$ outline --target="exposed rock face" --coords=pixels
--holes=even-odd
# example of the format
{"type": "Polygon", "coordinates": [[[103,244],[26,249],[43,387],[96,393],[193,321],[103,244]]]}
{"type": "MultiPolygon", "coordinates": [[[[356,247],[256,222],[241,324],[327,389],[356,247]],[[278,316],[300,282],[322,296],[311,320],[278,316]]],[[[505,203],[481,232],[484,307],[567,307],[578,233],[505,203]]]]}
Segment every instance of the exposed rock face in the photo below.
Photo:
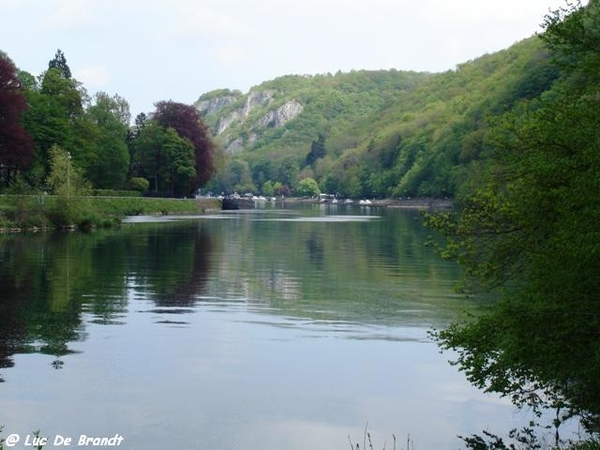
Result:
{"type": "Polygon", "coordinates": [[[250,91],[243,110],[243,118],[246,119],[249,115],[253,109],[259,106],[265,106],[269,104],[272,100],[276,92],[272,90],[266,90],[264,91],[250,91]]]}
{"type": "Polygon", "coordinates": [[[266,106],[272,101],[275,91],[269,90],[263,91],[250,91],[243,106],[227,115],[220,118],[217,124],[215,132],[218,136],[222,134],[234,123],[243,123],[255,108],[266,106]]]}
{"type": "Polygon", "coordinates": [[[234,154],[240,152],[246,146],[252,145],[258,138],[257,133],[252,133],[245,139],[241,138],[243,137],[238,137],[234,139],[227,144],[225,149],[226,153],[230,154],[234,154]]]}
{"type": "Polygon", "coordinates": [[[215,133],[216,135],[220,135],[224,133],[233,123],[243,122],[243,117],[239,110],[235,110],[227,116],[224,116],[220,118],[216,126],[215,133]]]}
{"type": "Polygon", "coordinates": [[[273,106],[278,93],[274,90],[251,90],[246,96],[224,95],[209,100],[199,101],[196,106],[202,116],[212,116],[216,119],[213,128],[213,133],[221,138],[227,153],[236,153],[260,139],[268,128],[277,128],[281,127],[301,114],[304,108],[300,102],[294,99],[281,104],[277,107],[273,106]]]}
{"type": "Polygon", "coordinates": [[[267,114],[260,118],[258,122],[259,126],[266,127],[268,126],[277,128],[282,127],[286,123],[299,115],[303,110],[303,105],[296,100],[292,100],[287,102],[275,110],[268,111],[267,114]]]}
{"type": "Polygon", "coordinates": [[[227,154],[233,154],[237,153],[243,149],[244,143],[243,138],[239,137],[228,143],[225,150],[227,154]]]}
{"type": "Polygon", "coordinates": [[[210,100],[206,100],[200,101],[195,105],[201,115],[212,115],[217,113],[224,108],[236,102],[238,98],[232,95],[228,95],[226,96],[218,97],[210,100]]]}

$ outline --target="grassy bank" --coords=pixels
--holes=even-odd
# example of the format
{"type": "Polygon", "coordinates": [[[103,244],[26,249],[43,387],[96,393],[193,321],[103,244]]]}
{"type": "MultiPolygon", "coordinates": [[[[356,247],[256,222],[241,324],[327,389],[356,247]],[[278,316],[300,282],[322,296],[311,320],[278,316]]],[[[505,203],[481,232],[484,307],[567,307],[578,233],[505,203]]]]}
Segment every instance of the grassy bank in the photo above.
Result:
{"type": "Polygon", "coordinates": [[[123,217],[135,215],[176,214],[197,214],[209,210],[220,209],[220,202],[215,199],[179,199],[124,197],[91,197],[37,196],[31,195],[17,196],[5,195],[0,197],[0,232],[72,228],[88,229],[98,227],[107,227],[119,224],[123,217]]]}
{"type": "Polygon", "coordinates": [[[220,209],[222,207],[217,199],[176,199],[154,198],[112,197],[90,197],[93,208],[104,215],[121,218],[127,216],[137,215],[170,214],[194,214],[208,210],[220,209]]]}

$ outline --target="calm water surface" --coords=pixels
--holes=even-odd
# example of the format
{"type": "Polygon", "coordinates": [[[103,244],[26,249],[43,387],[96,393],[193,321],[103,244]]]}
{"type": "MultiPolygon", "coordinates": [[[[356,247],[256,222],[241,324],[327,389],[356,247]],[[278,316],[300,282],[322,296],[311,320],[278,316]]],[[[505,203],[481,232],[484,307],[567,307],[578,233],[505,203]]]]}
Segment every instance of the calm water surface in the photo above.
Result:
{"type": "Polygon", "coordinates": [[[3,437],[16,432],[23,437],[39,428],[43,436],[124,436],[120,449],[347,449],[349,437],[363,446],[363,431],[367,422],[376,448],[393,448],[393,433],[398,439],[397,448],[405,448],[408,435],[415,449],[460,449],[458,436],[489,430],[500,432],[519,425],[523,419],[508,403],[475,391],[427,338],[430,327],[441,327],[480,307],[480,303],[457,296],[451,288],[460,276],[454,265],[440,261],[424,243],[428,233],[421,228],[419,214],[411,211],[315,206],[298,209],[266,209],[169,220],[139,218],[117,230],[75,234],[0,237],[0,383],[0,424],[4,425],[3,437]]]}

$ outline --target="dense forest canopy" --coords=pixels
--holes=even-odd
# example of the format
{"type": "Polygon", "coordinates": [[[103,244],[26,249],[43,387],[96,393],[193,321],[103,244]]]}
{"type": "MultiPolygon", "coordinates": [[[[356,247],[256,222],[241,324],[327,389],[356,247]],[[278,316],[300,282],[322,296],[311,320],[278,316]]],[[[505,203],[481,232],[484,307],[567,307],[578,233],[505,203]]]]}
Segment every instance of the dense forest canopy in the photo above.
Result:
{"type": "Polygon", "coordinates": [[[303,178],[317,179],[320,191],[349,197],[454,196],[465,178],[465,168],[483,156],[489,117],[509,110],[519,103],[534,98],[549,88],[558,77],[558,70],[550,61],[550,51],[536,36],[516,44],[509,49],[461,64],[454,70],[437,74],[396,71],[358,71],[310,76],[286,76],[257,85],[246,95],[236,91],[219,90],[202,95],[196,103],[219,143],[228,151],[229,163],[210,184],[214,191],[259,191],[265,186],[279,185],[293,192],[303,178]],[[285,121],[285,115],[295,104],[297,114],[285,121]],[[313,151],[316,143],[320,146],[318,155],[313,151]]]}
{"type": "Polygon", "coordinates": [[[560,75],[549,89],[529,102],[521,102],[491,123],[488,134],[486,159],[469,172],[455,213],[432,216],[430,223],[450,238],[443,250],[444,256],[457,258],[467,269],[466,288],[500,289],[500,299],[489,313],[473,321],[456,325],[437,334],[441,344],[458,352],[457,364],[478,387],[507,396],[516,404],[540,410],[551,408],[556,410],[555,425],[575,416],[591,433],[600,433],[600,196],[600,136],[598,132],[600,121],[600,2],[594,0],[585,7],[577,6],[559,10],[547,17],[542,41],[552,50],[552,62],[560,75]]]}
{"type": "Polygon", "coordinates": [[[192,195],[209,180],[214,171],[216,150],[209,133],[194,107],[173,102],[157,102],[155,111],[137,118],[132,128],[128,102],[123,97],[100,92],[90,97],[82,84],[73,78],[64,53],[59,49],[45,71],[36,77],[24,71],[19,71],[7,55],[0,53],[0,188],[9,186],[18,174],[33,190],[51,191],[51,149],[60,148],[96,189],[111,190],[135,189],[144,190],[151,189],[156,195],[173,196],[192,195]],[[143,132],[144,126],[158,128],[158,133],[143,132]]]}
{"type": "Polygon", "coordinates": [[[60,49],[38,77],[17,69],[6,54],[2,58],[2,74],[17,79],[19,88],[3,86],[1,99],[21,98],[21,102],[2,100],[11,121],[0,122],[6,141],[0,149],[1,186],[7,186],[18,172],[34,188],[44,189],[49,170],[49,149],[56,145],[68,152],[96,189],[145,189],[153,195],[187,196],[204,186],[215,193],[250,192],[266,194],[301,195],[300,182],[307,179],[316,180],[319,192],[357,198],[418,197],[424,196],[453,197],[465,186],[469,171],[487,157],[490,119],[511,110],[551,89],[562,69],[551,61],[556,50],[534,35],[502,51],[460,64],[453,70],[435,74],[393,70],[340,72],[308,76],[286,75],[255,86],[247,94],[227,88],[205,93],[192,106],[166,101],[156,102],[156,110],[138,116],[132,125],[126,98],[101,92],[90,98],[84,86],[72,77],[66,56],[60,49]]]}
{"type": "Polygon", "coordinates": [[[558,70],[550,61],[550,50],[535,36],[502,51],[461,64],[454,70],[437,74],[393,70],[365,71],[307,76],[287,75],[257,85],[246,94],[236,90],[222,89],[203,94],[193,106],[164,101],[156,103],[157,110],[138,116],[132,125],[126,98],[101,92],[90,97],[82,84],[73,78],[64,53],[59,49],[46,70],[37,77],[17,69],[6,55],[2,58],[4,74],[16,76],[20,87],[10,95],[18,95],[28,107],[10,112],[12,132],[7,122],[3,129],[17,139],[14,129],[21,129],[20,155],[5,144],[1,151],[12,156],[3,156],[1,185],[6,187],[18,172],[33,187],[44,189],[49,169],[49,149],[56,145],[68,152],[96,189],[147,188],[153,195],[186,196],[205,186],[216,193],[251,192],[267,194],[296,194],[302,180],[315,179],[320,192],[355,197],[454,196],[464,183],[467,168],[484,156],[489,117],[506,111],[547,91],[558,77],[558,70]]]}

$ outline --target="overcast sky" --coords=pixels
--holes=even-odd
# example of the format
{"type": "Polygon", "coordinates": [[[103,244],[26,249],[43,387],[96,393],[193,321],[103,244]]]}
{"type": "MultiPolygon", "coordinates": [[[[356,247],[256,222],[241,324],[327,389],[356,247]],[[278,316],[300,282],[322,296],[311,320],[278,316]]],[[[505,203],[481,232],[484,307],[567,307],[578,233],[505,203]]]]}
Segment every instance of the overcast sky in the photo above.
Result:
{"type": "Polygon", "coordinates": [[[140,112],[151,112],[156,101],[165,100],[192,103],[203,93],[218,88],[238,89],[244,92],[263,81],[287,74],[311,74],[364,69],[391,69],[439,72],[454,68],[458,64],[505,48],[539,31],[544,15],[551,9],[565,4],[564,0],[505,0],[501,2],[489,0],[0,0],[0,49],[7,53],[20,69],[39,76],[59,48],[64,52],[74,77],[83,83],[90,95],[99,90],[123,96],[130,104],[133,117],[140,112]]]}

